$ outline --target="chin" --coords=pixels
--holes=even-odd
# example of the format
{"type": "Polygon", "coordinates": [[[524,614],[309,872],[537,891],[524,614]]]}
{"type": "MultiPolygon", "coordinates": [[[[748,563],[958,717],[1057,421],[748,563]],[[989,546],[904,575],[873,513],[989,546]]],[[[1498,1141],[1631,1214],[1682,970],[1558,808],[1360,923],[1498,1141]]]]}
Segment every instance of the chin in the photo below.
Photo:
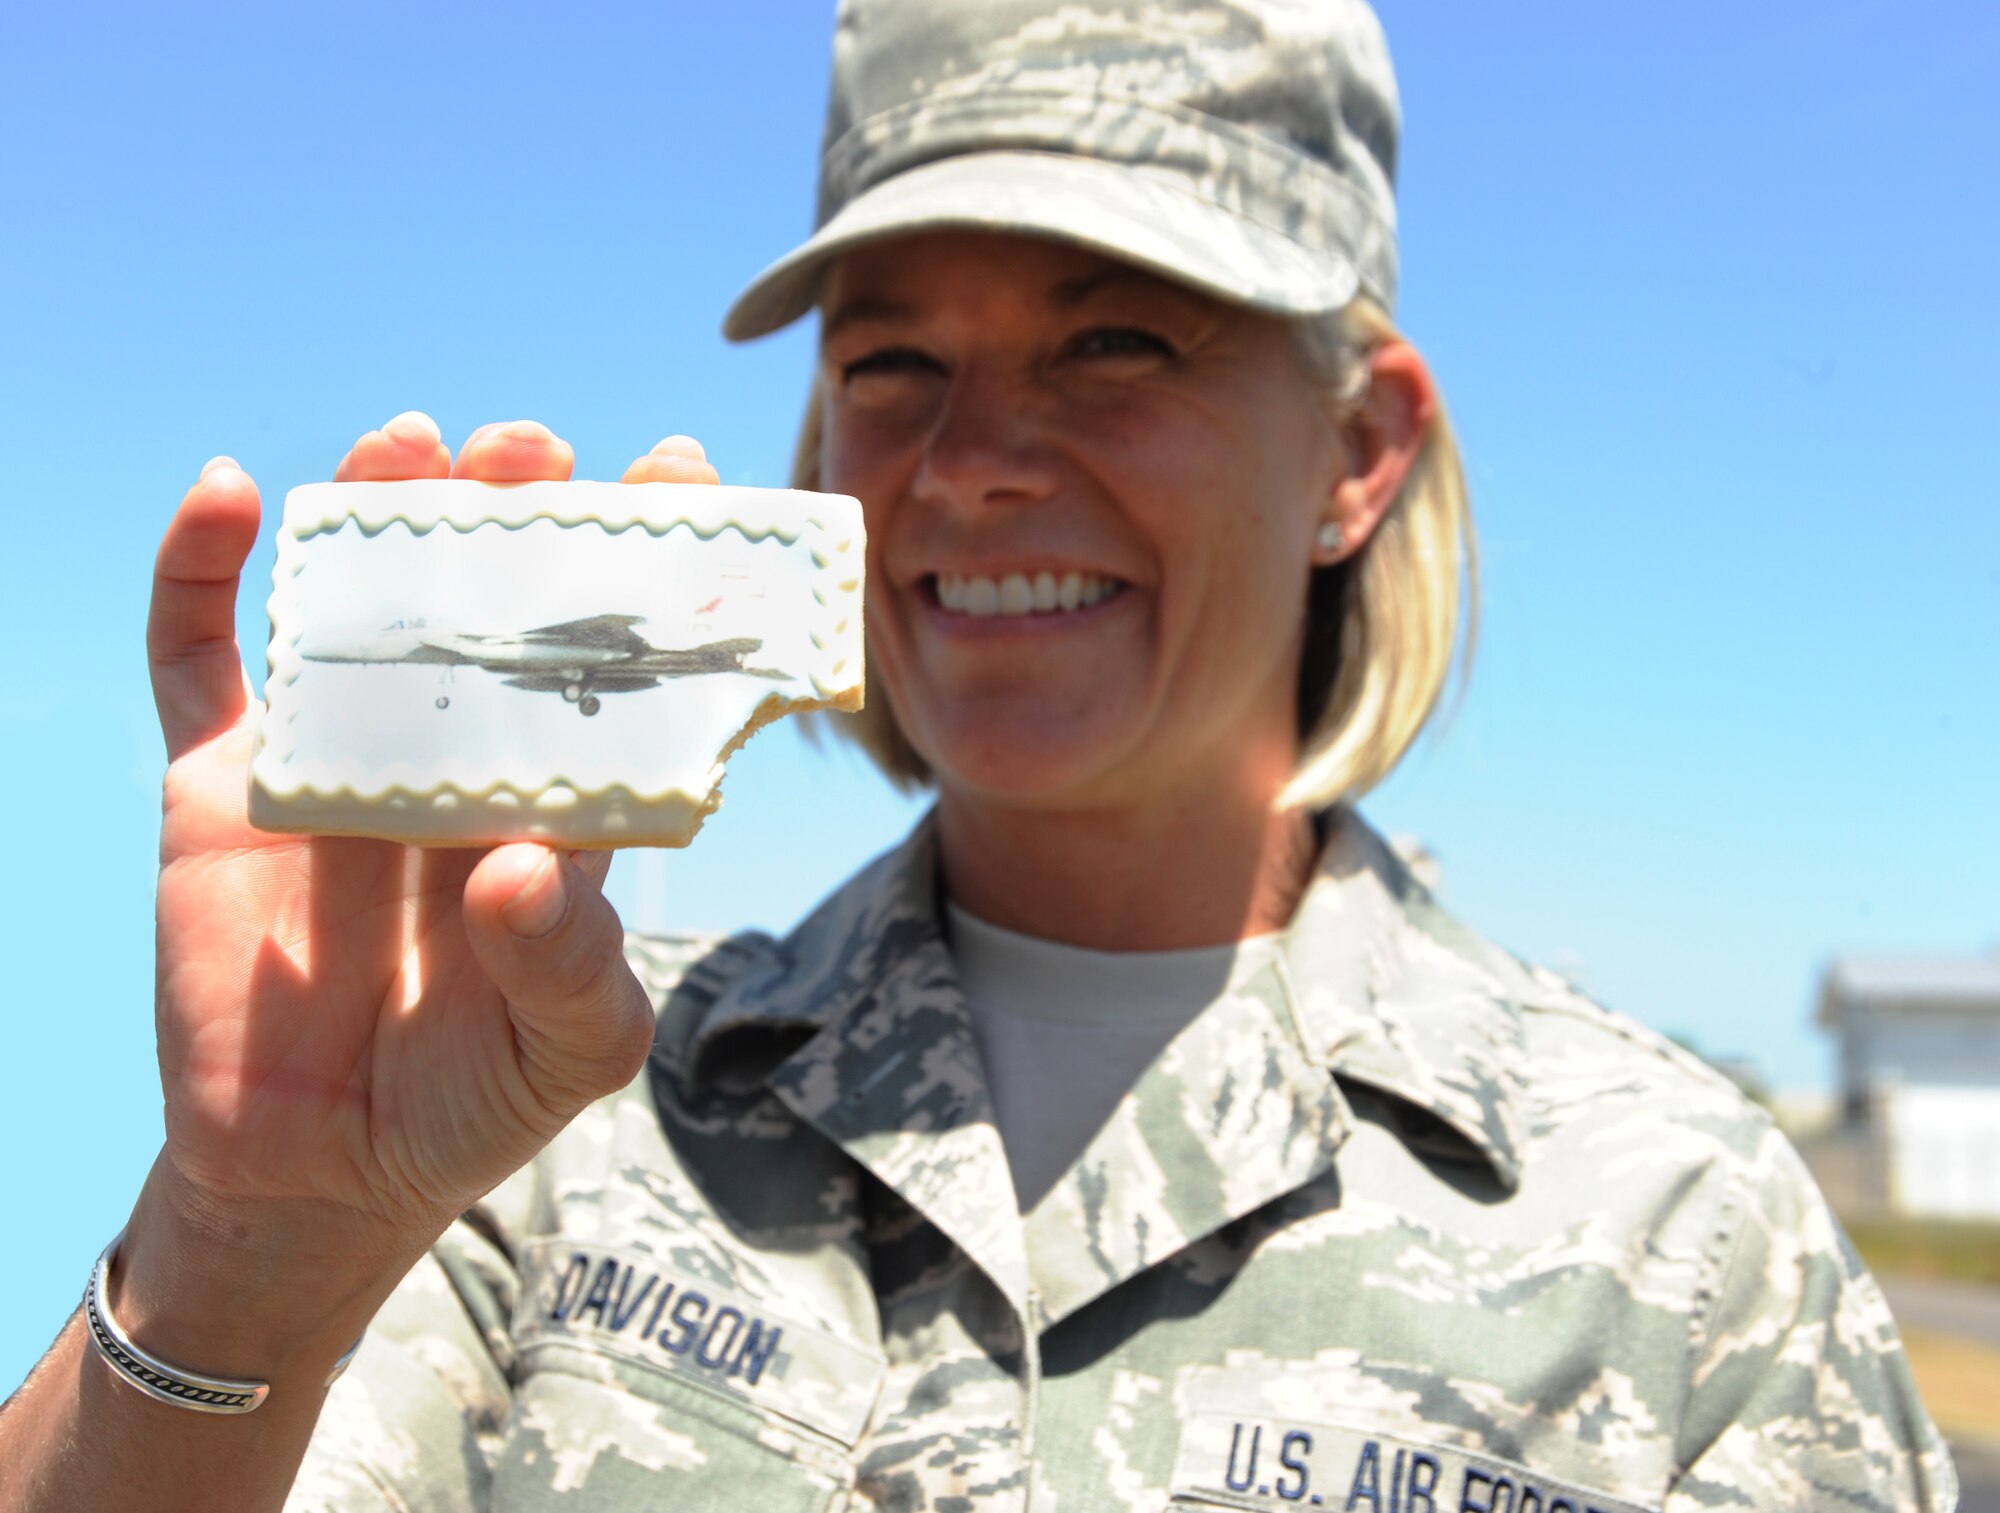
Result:
{"type": "Polygon", "coordinates": [[[927,731],[919,743],[941,794],[1005,807],[1056,808],[1130,801],[1143,789],[1141,756],[1145,744],[1137,739],[1120,740],[1097,719],[1053,724],[1013,719],[1002,722],[961,723],[948,733],[927,731]]]}

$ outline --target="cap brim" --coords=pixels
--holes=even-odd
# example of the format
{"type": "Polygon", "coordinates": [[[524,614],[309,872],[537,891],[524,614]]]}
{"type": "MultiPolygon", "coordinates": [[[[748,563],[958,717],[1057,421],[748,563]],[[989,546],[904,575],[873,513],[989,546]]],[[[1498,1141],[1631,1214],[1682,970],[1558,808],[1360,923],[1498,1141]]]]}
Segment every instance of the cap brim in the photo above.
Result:
{"type": "Polygon", "coordinates": [[[735,299],[722,328],[732,341],[748,340],[783,328],[813,309],[832,258],[863,243],[929,230],[974,229],[1051,238],[1090,248],[1235,303],[1288,315],[1311,315],[1344,308],[1361,283],[1352,262],[1340,252],[1308,247],[1282,232],[1214,204],[1168,171],[1055,152],[980,152],[947,158],[899,173],[857,196],[804,244],[766,269],[735,299]]]}

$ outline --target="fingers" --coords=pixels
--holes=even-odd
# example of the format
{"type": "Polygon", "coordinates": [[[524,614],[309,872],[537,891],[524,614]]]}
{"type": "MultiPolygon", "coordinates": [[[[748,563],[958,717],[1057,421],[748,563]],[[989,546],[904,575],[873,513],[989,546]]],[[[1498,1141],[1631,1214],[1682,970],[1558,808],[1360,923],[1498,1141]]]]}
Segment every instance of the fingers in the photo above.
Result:
{"type": "Polygon", "coordinates": [[[626,469],[621,481],[628,483],[662,482],[719,485],[719,474],[707,460],[701,444],[691,437],[676,435],[664,439],[647,454],[637,459],[626,469]]]}
{"type": "Polygon", "coordinates": [[[588,872],[570,857],[533,843],[500,846],[481,861],[467,882],[464,896],[467,933],[480,964],[508,1000],[523,1069],[543,1106],[557,1121],[566,1121],[587,1104],[628,1083],[643,1063],[653,1034],[653,1009],[623,958],[623,931],[614,909],[600,892],[602,865],[592,856],[588,872]]]}
{"type": "MultiPolygon", "coordinates": [[[[482,425],[468,437],[454,463],[434,421],[421,412],[411,410],[359,438],[336,469],[335,481],[374,481],[451,477],[496,482],[569,479],[575,466],[573,448],[538,422],[523,420],[482,425]]],[[[697,440],[679,435],[666,438],[627,469],[623,481],[717,484],[720,479],[697,440]]]]}
{"type": "Polygon", "coordinates": [[[335,481],[386,481],[454,477],[490,482],[566,480],[575,462],[571,447],[539,423],[523,420],[479,426],[466,440],[455,463],[434,420],[420,411],[409,411],[357,439],[335,471],[335,481]]]}
{"type": "Polygon", "coordinates": [[[489,482],[510,482],[569,479],[575,461],[570,445],[535,421],[514,421],[481,426],[467,438],[451,471],[451,476],[489,482]]]}
{"type": "Polygon", "coordinates": [[[390,420],[380,429],[364,433],[342,459],[334,474],[335,482],[384,481],[450,477],[452,457],[443,445],[437,423],[421,411],[406,411],[390,420]]]}
{"type": "Polygon", "coordinates": [[[157,555],[147,630],[147,648],[155,699],[170,761],[235,724],[247,707],[248,691],[235,638],[235,607],[239,574],[259,531],[260,499],[255,483],[228,457],[217,457],[207,464],[170,521],[157,555]]]}

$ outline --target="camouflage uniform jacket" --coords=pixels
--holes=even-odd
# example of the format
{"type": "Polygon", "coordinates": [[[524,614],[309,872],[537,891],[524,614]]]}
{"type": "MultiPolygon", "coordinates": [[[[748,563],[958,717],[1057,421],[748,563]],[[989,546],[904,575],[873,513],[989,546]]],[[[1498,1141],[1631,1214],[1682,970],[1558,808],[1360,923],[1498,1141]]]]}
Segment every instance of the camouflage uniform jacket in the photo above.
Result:
{"type": "Polygon", "coordinates": [[[1362,821],[1340,809],[1279,961],[1181,1032],[1034,1213],[1020,1217],[937,909],[930,826],[840,889],[785,942],[750,935],[707,946],[633,939],[629,954],[661,1005],[651,1063],[452,1229],[392,1298],[330,1402],[288,1507],[356,1513],[809,1510],[1365,1509],[1372,1513],[1617,1513],[1630,1509],[1949,1509],[1954,1474],[1914,1392],[1889,1315],[1786,1141],[1723,1080],[1658,1038],[1476,938],[1445,916],[1362,821]]]}

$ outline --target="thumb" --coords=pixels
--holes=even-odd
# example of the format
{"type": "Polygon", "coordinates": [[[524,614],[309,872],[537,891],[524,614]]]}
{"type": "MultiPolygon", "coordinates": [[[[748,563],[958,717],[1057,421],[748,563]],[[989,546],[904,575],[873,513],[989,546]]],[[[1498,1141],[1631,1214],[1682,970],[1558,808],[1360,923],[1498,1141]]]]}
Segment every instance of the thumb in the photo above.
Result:
{"type": "Polygon", "coordinates": [[[563,1124],[590,1103],[630,1082],[644,1063],[654,1032],[653,1008],[624,959],[621,921],[593,878],[570,859],[539,844],[519,843],[499,847],[482,859],[467,881],[463,905],[468,938],[480,965],[504,995],[514,1027],[521,1070],[543,1107],[563,1124]]]}

